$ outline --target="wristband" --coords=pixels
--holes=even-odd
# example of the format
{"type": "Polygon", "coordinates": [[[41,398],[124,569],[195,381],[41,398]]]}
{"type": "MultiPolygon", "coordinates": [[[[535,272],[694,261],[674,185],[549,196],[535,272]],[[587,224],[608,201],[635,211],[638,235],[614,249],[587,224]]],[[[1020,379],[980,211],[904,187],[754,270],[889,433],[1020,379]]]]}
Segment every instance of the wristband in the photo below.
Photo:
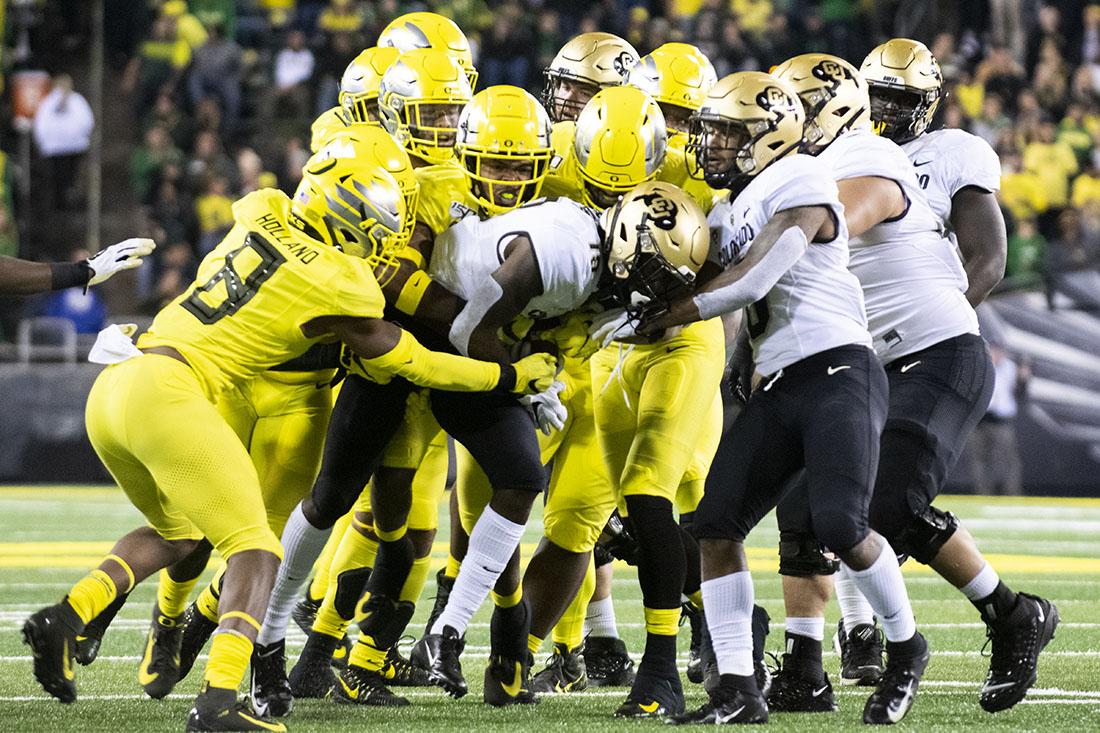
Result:
{"type": "Polygon", "coordinates": [[[74,263],[50,263],[51,279],[51,290],[61,290],[78,286],[86,286],[93,275],[93,271],[87,260],[74,263]]]}
{"type": "Polygon", "coordinates": [[[498,383],[494,391],[497,391],[510,394],[513,393],[516,385],[517,375],[515,367],[511,364],[502,364],[500,367],[500,374],[498,383]]]}
{"type": "Polygon", "coordinates": [[[401,312],[411,316],[415,314],[427,288],[433,282],[429,274],[422,270],[416,270],[405,282],[396,300],[395,307],[401,312]]]}

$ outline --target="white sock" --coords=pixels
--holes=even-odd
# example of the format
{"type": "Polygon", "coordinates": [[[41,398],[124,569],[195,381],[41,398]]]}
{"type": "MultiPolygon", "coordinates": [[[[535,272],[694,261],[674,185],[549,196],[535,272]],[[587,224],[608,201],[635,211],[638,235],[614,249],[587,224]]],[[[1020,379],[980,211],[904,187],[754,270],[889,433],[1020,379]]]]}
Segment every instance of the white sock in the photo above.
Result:
{"type": "Polygon", "coordinates": [[[872,624],[874,619],[872,608],[858,588],[850,574],[850,569],[842,564],[835,578],[835,587],[837,600],[840,608],[845,630],[849,631],[857,625],[862,624],[872,624]]]}
{"type": "Polygon", "coordinates": [[[284,549],[284,557],[279,569],[270,597],[264,621],[256,640],[257,644],[267,645],[285,638],[289,617],[299,594],[317,559],[320,555],[332,531],[331,527],[327,529],[317,529],[305,518],[300,503],[292,512],[285,526],[281,539],[284,549]]]}
{"type": "Polygon", "coordinates": [[[824,625],[825,621],[823,617],[788,617],[785,621],[785,629],[787,633],[793,634],[823,642],[824,636],[824,625]]]}
{"type": "Polygon", "coordinates": [[[751,626],[754,601],[754,589],[749,571],[741,571],[702,582],[701,587],[706,619],[720,674],[729,674],[748,676],[753,674],[752,647],[753,643],[751,626]]]}
{"type": "Polygon", "coordinates": [[[602,600],[589,602],[584,623],[584,632],[586,636],[590,635],[598,637],[619,638],[612,596],[608,596],[602,600]]]}
{"type": "Polygon", "coordinates": [[[484,601],[502,573],[520,542],[525,526],[511,521],[498,514],[490,507],[486,507],[470,534],[468,549],[446,605],[430,632],[439,635],[444,626],[452,626],[461,636],[465,631],[468,623],[484,601]]]}
{"type": "Polygon", "coordinates": [[[977,601],[990,595],[995,591],[1000,581],[999,576],[989,563],[987,562],[974,578],[965,586],[959,590],[971,601],[977,601]]]}
{"type": "Polygon", "coordinates": [[[915,619],[896,555],[887,541],[883,538],[880,555],[870,567],[859,572],[848,568],[849,574],[867,600],[882,624],[884,634],[889,642],[902,642],[911,639],[916,632],[915,619]]]}

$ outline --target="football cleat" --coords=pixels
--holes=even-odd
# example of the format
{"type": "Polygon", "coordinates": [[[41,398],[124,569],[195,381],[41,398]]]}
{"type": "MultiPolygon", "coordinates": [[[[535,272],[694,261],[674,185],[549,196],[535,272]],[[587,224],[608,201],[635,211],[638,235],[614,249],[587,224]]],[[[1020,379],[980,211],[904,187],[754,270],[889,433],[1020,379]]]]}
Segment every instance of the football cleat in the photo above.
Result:
{"type": "Polygon", "coordinates": [[[396,644],[388,650],[385,662],[380,674],[388,685],[403,687],[426,687],[432,685],[427,670],[416,665],[402,655],[396,644]]]}
{"type": "Polygon", "coordinates": [[[291,713],[293,706],[293,698],[286,671],[285,639],[268,645],[254,645],[251,663],[250,686],[250,698],[253,710],[262,717],[285,717],[291,713]]]}
{"type": "MultiPolygon", "coordinates": [[[[761,694],[766,697],[769,693],[773,682],[773,675],[766,663],[761,660],[754,660],[754,677],[761,694]]],[[[713,674],[717,677],[717,667],[715,663],[713,674]]]]}
{"type": "Polygon", "coordinates": [[[780,663],[772,676],[769,692],[765,695],[769,710],[777,712],[832,712],[837,709],[832,686],[824,671],[819,679],[804,676],[786,663],[788,655],[784,654],[784,663],[780,663]]]}
{"type": "Polygon", "coordinates": [[[555,643],[553,655],[547,660],[545,668],[536,674],[531,681],[531,691],[538,693],[564,693],[581,691],[587,688],[588,680],[583,653],[584,645],[570,652],[566,645],[555,643]]]}
{"type": "Polygon", "coordinates": [[[80,664],[85,666],[93,663],[97,657],[101,648],[103,636],[111,623],[128,598],[128,594],[121,594],[106,609],[88,623],[76,638],[76,661],[80,664]]]}
{"type": "Polygon", "coordinates": [[[738,689],[720,687],[711,692],[708,702],[696,710],[668,718],[666,722],[673,725],[683,725],[760,724],[768,722],[768,707],[763,696],[738,689]]]}
{"type": "Polygon", "coordinates": [[[863,719],[866,724],[896,724],[903,719],[913,704],[921,678],[929,660],[928,644],[918,632],[917,636],[924,649],[918,655],[904,656],[888,654],[887,664],[877,687],[865,704],[863,719]]]}
{"type": "Polygon", "coordinates": [[[217,628],[217,623],[205,617],[194,602],[184,612],[182,623],[183,628],[179,656],[179,674],[178,681],[182,681],[189,673],[207,641],[217,628]]]}
{"type": "Polygon", "coordinates": [[[496,707],[503,707],[516,704],[523,705],[537,704],[540,700],[530,688],[530,663],[494,655],[485,670],[483,699],[486,704],[496,707]]]}
{"type": "Polygon", "coordinates": [[[613,714],[617,717],[645,718],[682,715],[685,707],[683,691],[678,673],[670,677],[647,673],[643,667],[636,676],[631,690],[626,699],[613,714]]]}
{"type": "Polygon", "coordinates": [[[702,609],[698,609],[691,603],[684,603],[682,609],[681,624],[686,619],[690,626],[690,635],[689,658],[686,670],[686,674],[689,681],[696,684],[701,684],[704,679],[704,667],[701,652],[703,629],[706,623],[702,609]]]}
{"type": "Polygon", "coordinates": [[[624,642],[620,638],[588,636],[585,641],[583,655],[589,684],[596,687],[607,686],[629,686],[633,684],[635,677],[634,663],[629,656],[624,642]]]}
{"type": "Polygon", "coordinates": [[[341,639],[316,632],[311,632],[297,662],[288,675],[288,681],[294,698],[325,698],[330,695],[338,679],[332,668],[332,656],[341,639]]]}
{"type": "Polygon", "coordinates": [[[443,688],[450,696],[457,699],[463,697],[468,691],[467,683],[462,673],[460,657],[465,645],[464,639],[451,626],[444,626],[441,634],[428,634],[421,640],[424,645],[424,654],[428,663],[429,679],[433,684],[443,688]]]}
{"type": "Polygon", "coordinates": [[[1054,637],[1059,618],[1058,608],[1048,600],[1025,593],[1019,593],[1016,607],[1003,621],[987,629],[988,642],[992,647],[992,654],[988,673],[980,693],[980,706],[989,713],[1007,710],[1022,700],[1037,678],[1037,666],[1039,654],[1054,637]]]}
{"type": "Polygon", "coordinates": [[[333,698],[337,703],[384,707],[400,707],[410,705],[408,700],[393,693],[385,686],[385,681],[380,673],[350,663],[339,677],[333,691],[333,698]]]}
{"type": "Polygon", "coordinates": [[[155,603],[152,622],[147,637],[145,649],[138,671],[138,680],[148,696],[154,699],[162,699],[170,693],[180,679],[180,653],[183,631],[183,617],[169,617],[161,614],[159,607],[155,603]]]}
{"type": "Polygon", "coordinates": [[[835,641],[841,657],[841,684],[846,685],[869,686],[877,685],[883,673],[883,638],[881,630],[874,624],[857,624],[846,634],[842,619],[839,623],[835,641]]]}
{"type": "Polygon", "coordinates": [[[41,609],[29,617],[22,628],[23,640],[31,649],[33,656],[33,669],[35,678],[48,693],[63,703],[71,703],[76,700],[75,671],[74,667],[77,631],[82,627],[82,621],[66,602],[41,609]]]}
{"type": "Polygon", "coordinates": [[[309,634],[323,599],[314,599],[310,597],[308,591],[295,605],[291,612],[291,617],[296,624],[305,634],[309,634]]]}
{"type": "Polygon", "coordinates": [[[246,702],[236,700],[236,690],[210,687],[205,681],[188,717],[185,730],[189,732],[196,731],[271,731],[277,733],[284,733],[287,729],[283,724],[254,713],[246,702]]]}
{"type": "Polygon", "coordinates": [[[444,569],[440,569],[436,575],[436,581],[437,591],[434,599],[434,603],[424,630],[424,636],[430,634],[435,622],[441,614],[446,605],[454,585],[456,579],[446,575],[444,569]]]}

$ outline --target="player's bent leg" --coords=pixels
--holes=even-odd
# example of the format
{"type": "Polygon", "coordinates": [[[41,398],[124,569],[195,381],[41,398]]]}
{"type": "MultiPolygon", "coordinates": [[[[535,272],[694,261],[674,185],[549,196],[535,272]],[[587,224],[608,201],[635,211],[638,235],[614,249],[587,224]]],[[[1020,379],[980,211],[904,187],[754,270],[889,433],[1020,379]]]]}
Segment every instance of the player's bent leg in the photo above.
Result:
{"type": "Polygon", "coordinates": [[[319,608],[327,592],[333,559],[354,514],[352,509],[337,521],[329,538],[315,563],[313,574],[305,592],[292,611],[291,616],[295,623],[306,634],[311,628],[319,608]]]}
{"type": "MultiPolygon", "coordinates": [[[[587,667],[584,656],[584,619],[588,604],[596,584],[595,566],[592,554],[588,553],[585,572],[580,587],[552,630],[553,651],[544,668],[532,678],[531,689],[537,693],[561,693],[581,691],[588,687],[587,667]]],[[[545,632],[537,629],[532,619],[532,628],[528,641],[528,649],[533,656],[539,652],[545,632]]]]}

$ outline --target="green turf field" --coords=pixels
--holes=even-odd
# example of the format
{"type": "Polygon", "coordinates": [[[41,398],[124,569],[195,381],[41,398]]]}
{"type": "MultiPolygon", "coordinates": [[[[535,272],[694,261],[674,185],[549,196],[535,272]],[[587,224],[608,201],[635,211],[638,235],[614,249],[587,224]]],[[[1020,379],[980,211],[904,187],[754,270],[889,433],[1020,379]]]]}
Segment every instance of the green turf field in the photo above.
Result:
{"type": "MultiPolygon", "coordinates": [[[[1058,604],[1063,622],[1041,662],[1038,682],[1028,699],[1011,711],[992,716],[979,709],[976,696],[988,662],[980,653],[985,633],[972,607],[940,580],[917,566],[906,568],[918,623],[931,643],[933,656],[919,698],[903,727],[921,731],[952,731],[965,727],[1005,731],[1100,730],[1100,500],[1008,500],[952,496],[939,503],[962,517],[1010,586],[1049,597],[1058,604]]],[[[201,675],[193,674],[164,702],[145,699],[135,677],[154,592],[152,582],[138,588],[108,634],[98,662],[76,671],[80,700],[64,707],[44,694],[31,675],[31,660],[18,632],[25,617],[41,606],[56,601],[81,574],[111,548],[111,541],[141,521],[117,490],[37,487],[0,489],[0,731],[180,731],[201,675]]],[[[406,691],[414,704],[400,711],[345,707],[322,701],[299,702],[287,726],[293,731],[360,731],[375,725],[395,726],[390,730],[604,730],[656,725],[615,720],[610,715],[626,690],[603,691],[544,698],[541,705],[528,709],[494,710],[480,704],[481,672],[488,642],[488,610],[482,610],[469,632],[464,664],[472,693],[458,703],[431,689],[406,691]]],[[[778,652],[782,644],[782,606],[774,553],[777,535],[770,517],[751,539],[757,599],[774,617],[768,649],[778,652]]],[[[774,729],[803,731],[847,730],[859,726],[865,691],[838,687],[840,713],[829,715],[772,715],[774,729]]],[[[615,596],[620,631],[633,652],[640,652],[643,636],[640,595],[632,569],[623,566],[617,570],[615,596]]],[[[703,702],[701,689],[685,681],[690,707],[703,702]]],[[[412,628],[419,633],[431,601],[422,600],[412,628]]],[[[537,516],[524,542],[528,554],[539,537],[537,516]]],[[[288,643],[292,660],[304,639],[295,627],[288,643]]],[[[831,652],[826,658],[827,671],[836,679],[838,660],[831,652]]],[[[680,643],[682,661],[686,660],[688,636],[685,628],[680,643]]],[[[442,542],[434,552],[439,565],[446,555],[442,542]]],[[[834,626],[838,616],[834,604],[827,620],[834,626]]],[[[430,579],[426,598],[435,591],[430,579]]]]}

